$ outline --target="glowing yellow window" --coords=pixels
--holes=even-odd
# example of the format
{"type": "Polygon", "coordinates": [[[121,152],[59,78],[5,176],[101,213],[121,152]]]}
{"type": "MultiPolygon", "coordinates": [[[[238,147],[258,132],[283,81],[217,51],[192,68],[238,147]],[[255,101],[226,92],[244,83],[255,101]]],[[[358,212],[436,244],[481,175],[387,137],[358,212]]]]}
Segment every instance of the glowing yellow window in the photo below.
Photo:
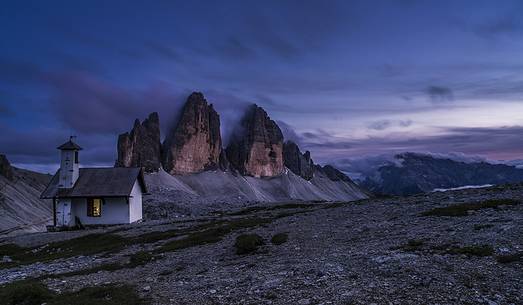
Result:
{"type": "Polygon", "coordinates": [[[92,217],[100,217],[101,215],[102,199],[100,198],[88,198],[87,201],[87,216],[92,217]]]}

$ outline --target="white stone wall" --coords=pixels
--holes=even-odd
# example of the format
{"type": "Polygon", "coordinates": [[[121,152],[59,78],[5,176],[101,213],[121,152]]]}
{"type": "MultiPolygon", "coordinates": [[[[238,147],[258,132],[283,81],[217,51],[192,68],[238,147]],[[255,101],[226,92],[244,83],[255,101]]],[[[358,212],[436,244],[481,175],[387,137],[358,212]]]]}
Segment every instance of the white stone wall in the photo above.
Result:
{"type": "Polygon", "coordinates": [[[74,158],[75,156],[75,151],[71,150],[61,150],[61,158],[59,188],[69,188],[73,187],[75,183],[79,176],[79,164],[75,162],[74,158]]]}
{"type": "Polygon", "coordinates": [[[129,200],[130,214],[130,223],[138,221],[142,219],[142,195],[143,191],[138,180],[136,180],[133,187],[129,200]]]}
{"type": "Polygon", "coordinates": [[[72,208],[74,211],[74,215],[78,217],[83,225],[98,225],[121,224],[130,223],[130,208],[126,197],[117,197],[115,198],[104,198],[106,202],[102,204],[100,217],[93,217],[87,216],[87,199],[83,198],[74,198],[72,208]]]}

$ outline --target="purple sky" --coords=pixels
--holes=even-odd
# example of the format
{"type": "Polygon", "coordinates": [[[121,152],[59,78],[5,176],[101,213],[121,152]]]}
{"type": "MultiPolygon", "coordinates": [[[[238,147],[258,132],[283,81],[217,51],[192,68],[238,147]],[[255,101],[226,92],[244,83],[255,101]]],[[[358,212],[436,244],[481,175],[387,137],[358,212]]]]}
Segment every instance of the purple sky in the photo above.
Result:
{"type": "Polygon", "coordinates": [[[221,113],[223,134],[225,139],[246,105],[257,102],[280,124],[288,137],[298,141],[303,150],[310,149],[316,162],[326,163],[349,158],[404,151],[417,151],[443,153],[458,152],[484,156],[491,159],[523,159],[523,5],[521,1],[248,1],[21,1],[4,4],[0,13],[0,129],[0,151],[18,166],[45,171],[55,170],[59,159],[55,147],[74,134],[85,149],[82,153],[83,165],[112,165],[115,159],[117,135],[130,129],[135,118],[144,119],[150,111],[158,111],[164,130],[172,123],[186,96],[192,91],[202,91],[221,113]]]}

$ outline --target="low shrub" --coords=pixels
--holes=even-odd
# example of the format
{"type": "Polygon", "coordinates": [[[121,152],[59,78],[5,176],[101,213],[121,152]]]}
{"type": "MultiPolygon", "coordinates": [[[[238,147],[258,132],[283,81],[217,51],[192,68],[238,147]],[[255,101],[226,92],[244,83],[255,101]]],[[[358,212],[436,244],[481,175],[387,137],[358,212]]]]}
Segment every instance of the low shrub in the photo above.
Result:
{"type": "Polygon", "coordinates": [[[515,254],[508,254],[500,255],[496,256],[496,261],[502,264],[506,264],[514,262],[522,261],[523,259],[523,253],[517,253],[515,254]]]}
{"type": "Polygon", "coordinates": [[[407,243],[399,247],[403,250],[406,251],[411,252],[420,250],[424,244],[424,241],[420,239],[409,239],[407,243]]]}
{"type": "Polygon", "coordinates": [[[260,246],[264,244],[263,240],[259,235],[255,234],[246,234],[242,235],[239,235],[236,239],[235,245],[234,245],[236,249],[236,253],[240,255],[247,254],[255,252],[258,248],[260,246]]]}
{"type": "Polygon", "coordinates": [[[491,246],[487,245],[471,245],[473,246],[455,247],[451,247],[447,252],[447,253],[452,254],[463,254],[469,256],[476,256],[481,257],[490,256],[494,254],[494,250],[491,246]]]}
{"type": "Polygon", "coordinates": [[[288,238],[288,234],[286,233],[277,233],[279,234],[275,234],[271,239],[271,243],[275,245],[280,245],[286,242],[287,242],[288,238]]]}
{"type": "Polygon", "coordinates": [[[475,224],[474,226],[474,230],[480,230],[493,227],[495,225],[489,224],[475,224]]]}
{"type": "Polygon", "coordinates": [[[54,295],[44,286],[40,283],[36,281],[19,281],[8,284],[0,287],[0,299],[2,304],[11,305],[40,305],[52,299],[54,295]]]}
{"type": "Polygon", "coordinates": [[[154,256],[149,252],[144,251],[140,251],[131,255],[130,260],[126,267],[131,268],[137,267],[138,266],[142,266],[148,263],[154,259],[154,256]]]}
{"type": "Polygon", "coordinates": [[[244,219],[236,219],[221,223],[211,228],[200,231],[192,232],[180,239],[174,240],[166,243],[155,251],[158,253],[165,252],[171,252],[200,245],[216,243],[220,241],[228,234],[237,230],[250,228],[270,223],[271,219],[257,218],[246,218],[244,219]]]}

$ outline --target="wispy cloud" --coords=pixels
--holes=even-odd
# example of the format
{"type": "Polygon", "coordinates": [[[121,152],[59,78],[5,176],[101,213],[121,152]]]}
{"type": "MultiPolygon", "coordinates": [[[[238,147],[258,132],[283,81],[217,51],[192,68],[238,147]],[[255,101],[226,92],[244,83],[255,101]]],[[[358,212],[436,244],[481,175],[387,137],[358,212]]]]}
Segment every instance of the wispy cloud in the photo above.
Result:
{"type": "Polygon", "coordinates": [[[377,130],[382,131],[380,130],[385,130],[390,128],[395,127],[405,128],[410,126],[414,123],[413,122],[412,120],[390,120],[384,119],[386,120],[382,120],[371,122],[368,126],[369,129],[377,130]]]}
{"type": "Polygon", "coordinates": [[[424,91],[428,96],[433,103],[438,103],[449,102],[454,100],[454,94],[451,88],[440,86],[428,86],[424,91]]]}

